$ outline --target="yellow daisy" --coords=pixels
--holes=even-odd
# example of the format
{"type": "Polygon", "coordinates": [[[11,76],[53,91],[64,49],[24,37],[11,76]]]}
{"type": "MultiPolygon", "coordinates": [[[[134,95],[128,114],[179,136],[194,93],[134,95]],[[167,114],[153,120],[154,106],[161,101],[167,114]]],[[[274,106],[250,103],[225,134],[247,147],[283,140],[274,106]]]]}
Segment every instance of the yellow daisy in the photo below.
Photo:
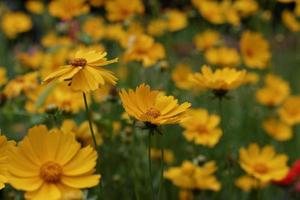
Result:
{"type": "Polygon", "coordinates": [[[90,146],[81,149],[81,147],[72,134],[68,134],[57,130],[48,131],[45,125],[40,125],[29,129],[28,135],[20,142],[19,142],[17,147],[13,148],[9,155],[9,182],[15,189],[25,191],[25,198],[38,200],[51,199],[55,200],[61,198],[70,192],[78,191],[84,188],[89,188],[98,185],[100,177],[100,175],[94,175],[97,157],[96,151],[90,146]]]}
{"type": "Polygon", "coordinates": [[[8,166],[7,162],[8,158],[7,155],[10,148],[14,148],[12,147],[16,144],[15,143],[14,141],[7,141],[6,137],[2,135],[0,137],[0,189],[2,189],[5,187],[5,183],[9,182],[8,181],[8,166]]]}
{"type": "Polygon", "coordinates": [[[99,52],[94,50],[88,51],[84,51],[80,50],[75,53],[74,59],[70,60],[68,65],[63,66],[56,71],[52,73],[44,79],[44,82],[47,83],[54,81],[67,82],[70,87],[75,91],[87,92],[92,91],[98,89],[100,85],[105,85],[106,83],[115,84],[117,79],[112,72],[105,69],[102,67],[104,66],[118,61],[118,59],[116,58],[112,60],[107,60],[106,55],[108,54],[105,52],[99,52]]]}

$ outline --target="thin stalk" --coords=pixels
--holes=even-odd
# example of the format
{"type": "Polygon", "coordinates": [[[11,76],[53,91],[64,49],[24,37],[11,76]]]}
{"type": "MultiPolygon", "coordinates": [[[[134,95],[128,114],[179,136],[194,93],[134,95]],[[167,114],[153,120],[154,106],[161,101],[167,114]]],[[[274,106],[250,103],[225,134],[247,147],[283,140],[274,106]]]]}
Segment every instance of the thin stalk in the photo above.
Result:
{"type": "Polygon", "coordinates": [[[89,124],[89,126],[92,137],[95,149],[97,149],[97,144],[95,135],[92,125],[91,119],[89,114],[89,110],[87,102],[86,94],[83,92],[83,97],[86,110],[86,114],[89,124]]]}
{"type": "Polygon", "coordinates": [[[164,165],[164,148],[163,143],[164,145],[163,140],[163,133],[161,136],[161,162],[160,181],[158,195],[158,199],[161,199],[161,193],[163,189],[163,181],[164,183],[163,179],[164,165]]]}
{"type": "Polygon", "coordinates": [[[149,183],[151,187],[151,199],[154,200],[154,191],[152,179],[153,175],[152,177],[152,170],[151,155],[151,142],[152,130],[150,130],[148,136],[148,156],[149,172],[149,183]]]}

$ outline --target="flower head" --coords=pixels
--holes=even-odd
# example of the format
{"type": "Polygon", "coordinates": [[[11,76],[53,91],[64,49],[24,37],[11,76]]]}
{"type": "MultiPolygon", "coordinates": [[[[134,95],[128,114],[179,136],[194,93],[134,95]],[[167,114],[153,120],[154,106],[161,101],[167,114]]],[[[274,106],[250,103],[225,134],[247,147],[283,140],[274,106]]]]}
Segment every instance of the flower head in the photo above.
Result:
{"type": "Polygon", "coordinates": [[[151,91],[148,85],[143,84],[138,86],[135,91],[129,90],[128,92],[123,89],[119,92],[123,106],[128,114],[138,120],[143,122],[147,122],[153,125],[174,124],[178,123],[186,117],[186,110],[192,105],[186,102],[180,105],[179,105],[177,100],[172,96],[166,96],[156,90],[151,91]]]}
{"type": "Polygon", "coordinates": [[[109,83],[114,85],[117,79],[112,72],[107,70],[102,67],[104,66],[113,63],[117,62],[118,59],[116,58],[112,60],[107,60],[106,55],[108,54],[105,52],[100,52],[92,50],[90,51],[84,51],[78,50],[75,54],[74,58],[70,60],[68,65],[63,66],[49,75],[44,79],[44,82],[47,83],[54,81],[63,82],[67,82],[71,89],[75,91],[79,91],[86,92],[93,91],[99,88],[99,86],[109,83]]]}
{"type": "Polygon", "coordinates": [[[290,140],[293,136],[293,134],[292,127],[281,121],[274,118],[269,118],[263,122],[263,127],[267,134],[274,138],[275,140],[280,141],[285,141],[290,140]]]}
{"type": "Polygon", "coordinates": [[[8,141],[5,136],[1,135],[0,138],[0,189],[4,188],[5,185],[4,184],[8,182],[8,169],[9,165],[7,164],[8,158],[8,153],[10,150],[15,144],[15,142],[13,141],[8,141]]]}
{"type": "Polygon", "coordinates": [[[300,96],[291,96],[287,98],[286,98],[282,105],[278,110],[279,115],[281,120],[286,123],[290,125],[294,125],[300,123],[300,96]]]}
{"type": "Polygon", "coordinates": [[[64,133],[58,130],[53,130],[49,132],[43,124],[29,129],[28,135],[9,153],[9,183],[16,189],[25,191],[25,199],[35,199],[39,200],[46,199],[60,199],[67,193],[71,191],[78,191],[79,189],[88,188],[95,186],[99,183],[100,175],[93,175],[96,165],[97,153],[91,146],[81,148],[79,143],[77,142],[72,134],[64,133]]]}

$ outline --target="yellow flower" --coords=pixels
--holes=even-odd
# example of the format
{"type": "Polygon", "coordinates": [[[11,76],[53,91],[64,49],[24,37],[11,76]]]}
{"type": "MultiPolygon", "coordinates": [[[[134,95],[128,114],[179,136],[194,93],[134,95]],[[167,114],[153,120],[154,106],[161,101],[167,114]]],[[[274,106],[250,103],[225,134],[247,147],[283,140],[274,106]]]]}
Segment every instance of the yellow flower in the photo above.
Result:
{"type": "Polygon", "coordinates": [[[297,21],[295,14],[294,14],[291,12],[287,10],[286,10],[282,12],[282,20],[286,27],[290,30],[294,32],[296,32],[300,31],[300,22],[297,21]]]}
{"type": "MultiPolygon", "coordinates": [[[[168,149],[164,149],[163,152],[164,150],[164,162],[168,164],[170,164],[174,162],[174,155],[172,151],[168,149]]],[[[156,148],[151,148],[151,159],[156,160],[160,160],[161,158],[161,150],[156,148]]]]}
{"type": "Polygon", "coordinates": [[[41,43],[44,47],[62,46],[67,46],[71,44],[72,44],[71,38],[70,38],[66,36],[59,36],[55,34],[57,33],[50,32],[48,33],[42,38],[41,43]]]}
{"type": "Polygon", "coordinates": [[[246,73],[246,72],[247,71],[243,70],[238,71],[238,70],[231,68],[229,68],[217,69],[214,73],[209,66],[203,66],[201,69],[201,73],[195,73],[190,76],[192,81],[198,86],[196,87],[213,90],[217,96],[220,95],[225,95],[222,93],[226,93],[229,89],[230,90],[237,88],[243,84],[246,73]]]}
{"type": "Polygon", "coordinates": [[[269,106],[276,106],[282,103],[288,96],[290,92],[289,83],[277,76],[272,74],[268,74],[265,78],[265,86],[257,91],[256,94],[256,98],[258,102],[264,105],[269,106]]]}
{"type": "Polygon", "coordinates": [[[73,1],[65,0],[54,0],[49,3],[49,12],[51,16],[57,17],[63,20],[70,20],[74,17],[81,16],[79,15],[85,14],[89,12],[90,8],[88,4],[86,4],[86,0],[71,0],[73,1]]]}
{"type": "Polygon", "coordinates": [[[194,37],[194,43],[197,50],[200,51],[205,50],[212,47],[218,43],[221,39],[221,37],[219,33],[213,30],[210,30],[210,29],[198,34],[194,37]]]}
{"type": "Polygon", "coordinates": [[[16,189],[25,191],[25,199],[32,199],[40,200],[47,199],[59,199],[65,194],[71,191],[75,191],[80,189],[89,188],[98,185],[100,177],[100,175],[94,175],[97,157],[97,153],[92,147],[88,146],[84,148],[81,148],[79,143],[77,142],[72,134],[68,134],[57,130],[48,131],[45,125],[40,125],[29,129],[28,134],[9,154],[9,183],[16,189]]]}
{"type": "Polygon", "coordinates": [[[43,52],[39,50],[35,49],[31,50],[28,51],[30,52],[21,52],[17,54],[17,57],[21,64],[32,69],[36,69],[36,68],[40,67],[41,64],[43,60],[44,56],[43,52]]]}
{"type": "Polygon", "coordinates": [[[167,12],[165,13],[167,20],[167,27],[169,31],[173,32],[178,31],[186,27],[188,22],[187,19],[187,17],[185,13],[175,9],[170,9],[165,11],[167,12]]]}
{"type": "Polygon", "coordinates": [[[236,49],[232,48],[224,47],[212,47],[214,48],[209,48],[205,53],[205,58],[210,64],[217,65],[224,67],[230,67],[238,65],[240,61],[240,57],[236,49]]]}
{"type": "Polygon", "coordinates": [[[275,140],[280,141],[285,141],[290,140],[293,136],[292,127],[274,118],[269,118],[263,122],[263,127],[267,134],[274,138],[275,140]]]}
{"type": "Polygon", "coordinates": [[[206,163],[202,166],[198,166],[189,161],[184,161],[180,167],[173,167],[164,172],[164,176],[165,178],[170,180],[173,184],[182,189],[197,190],[207,190],[218,191],[221,189],[221,185],[218,181],[214,175],[214,174],[217,169],[216,165],[214,161],[211,161],[206,163]]]}
{"type": "Polygon", "coordinates": [[[185,137],[188,141],[192,141],[196,144],[199,144],[210,147],[214,147],[218,142],[219,141],[221,136],[222,136],[222,131],[219,127],[218,129],[218,125],[220,122],[220,117],[216,115],[209,115],[208,111],[204,109],[192,109],[194,110],[189,110],[187,113],[189,117],[185,120],[180,123],[180,124],[185,130],[183,133],[185,137]]]}
{"type": "Polygon", "coordinates": [[[253,72],[247,72],[247,73],[244,79],[244,83],[247,84],[256,84],[259,80],[259,75],[257,73],[253,72]]]}
{"type": "MultiPolygon", "coordinates": [[[[89,145],[91,146],[93,145],[93,141],[92,136],[90,133],[90,131],[88,121],[85,121],[78,126],[77,125],[73,120],[64,120],[61,126],[61,131],[65,133],[74,134],[75,137],[78,142],[84,147],[89,145]]],[[[98,131],[97,127],[94,123],[93,126],[93,131],[94,129],[97,145],[101,145],[103,143],[102,138],[98,131]]]]}
{"type": "Polygon", "coordinates": [[[142,62],[144,67],[150,67],[160,60],[164,58],[165,56],[165,51],[163,45],[156,43],[155,42],[153,38],[147,35],[143,34],[138,34],[140,35],[133,35],[128,38],[127,42],[127,48],[124,57],[125,62],[132,61],[138,61],[142,62]]]}
{"type": "Polygon", "coordinates": [[[237,10],[239,14],[243,16],[247,16],[251,15],[255,13],[259,10],[259,6],[256,0],[237,0],[239,1],[234,1],[233,5],[235,10],[237,10]]]}
{"type": "Polygon", "coordinates": [[[242,57],[245,64],[250,68],[256,68],[261,69],[266,68],[269,63],[270,57],[271,59],[271,54],[269,49],[269,45],[268,43],[263,37],[260,33],[259,33],[247,31],[242,34],[242,37],[240,41],[240,45],[242,57]]]}
{"type": "Polygon", "coordinates": [[[246,175],[240,177],[235,180],[235,185],[242,190],[246,192],[250,192],[253,189],[258,189],[262,188],[266,186],[266,183],[264,183],[250,176],[246,175]]]}
{"type": "Polygon", "coordinates": [[[143,14],[144,12],[144,7],[142,1],[138,0],[110,0],[105,3],[105,8],[107,12],[107,18],[111,21],[123,21],[128,20],[134,16],[136,14],[143,14]]]}
{"type": "Polygon", "coordinates": [[[121,24],[108,24],[105,28],[105,33],[104,37],[109,40],[113,40],[119,42],[121,42],[125,37],[126,39],[127,34],[126,32],[123,28],[121,24]]]}
{"type": "Polygon", "coordinates": [[[32,24],[31,20],[29,16],[22,12],[10,12],[6,13],[2,16],[1,25],[3,31],[8,38],[12,39],[16,38],[19,33],[27,32],[28,31],[32,28],[32,24]]]}
{"type": "Polygon", "coordinates": [[[89,2],[92,6],[96,7],[100,7],[104,5],[105,1],[106,0],[89,0],[89,2]]]}
{"type": "Polygon", "coordinates": [[[160,36],[164,34],[167,28],[167,22],[165,20],[161,19],[155,19],[150,21],[147,27],[147,32],[151,35],[156,36],[160,36]]]}
{"type": "Polygon", "coordinates": [[[6,68],[5,68],[1,66],[0,67],[0,86],[6,83],[7,81],[6,72],[6,68]]]}
{"type": "Polygon", "coordinates": [[[35,14],[42,14],[44,10],[44,6],[43,2],[42,2],[38,0],[30,0],[26,2],[25,5],[26,9],[32,13],[35,14]]]}
{"type": "Polygon", "coordinates": [[[257,144],[250,144],[248,148],[249,149],[241,148],[239,152],[240,158],[239,162],[241,166],[248,174],[253,176],[259,180],[263,182],[278,181],[285,177],[289,170],[287,163],[288,157],[283,154],[276,155],[276,153],[273,147],[268,145],[260,149],[257,144]]]}
{"type": "Polygon", "coordinates": [[[278,110],[279,115],[281,120],[289,125],[294,125],[300,123],[300,96],[289,96],[283,103],[283,104],[278,110]]]}
{"type": "Polygon", "coordinates": [[[176,87],[180,88],[181,89],[190,89],[192,86],[193,85],[189,78],[189,75],[192,74],[192,70],[190,66],[185,64],[177,64],[172,72],[172,79],[175,83],[176,87]]]}
{"type": "Polygon", "coordinates": [[[180,105],[179,105],[177,100],[172,96],[166,96],[162,94],[156,90],[151,91],[149,85],[142,84],[136,88],[136,91],[130,90],[127,93],[123,88],[119,94],[124,108],[129,115],[140,121],[149,123],[153,125],[175,124],[183,120],[186,116],[186,110],[192,105],[186,102],[180,105]]]}
{"type": "Polygon", "coordinates": [[[84,22],[83,27],[83,32],[88,35],[88,36],[92,38],[93,41],[97,41],[103,38],[105,33],[104,23],[102,18],[98,17],[90,17],[84,22]]]}
{"type": "Polygon", "coordinates": [[[68,65],[63,66],[59,69],[48,76],[44,79],[44,82],[47,83],[54,81],[65,82],[70,86],[72,90],[86,92],[93,91],[99,88],[99,86],[109,83],[115,85],[117,79],[112,72],[107,70],[102,67],[115,62],[117,62],[118,58],[111,60],[107,60],[106,56],[107,54],[106,52],[90,51],[85,52],[80,50],[75,53],[74,59],[70,60],[68,65]]]}
{"type": "Polygon", "coordinates": [[[15,142],[13,141],[7,141],[6,137],[2,135],[0,135],[0,190],[4,188],[6,183],[8,182],[8,168],[9,166],[7,162],[8,162],[8,153],[10,150],[15,144],[15,142]]]}
{"type": "Polygon", "coordinates": [[[192,0],[193,5],[196,7],[199,12],[205,19],[214,24],[223,24],[226,20],[225,18],[223,9],[221,5],[219,2],[206,0],[192,0]]]}

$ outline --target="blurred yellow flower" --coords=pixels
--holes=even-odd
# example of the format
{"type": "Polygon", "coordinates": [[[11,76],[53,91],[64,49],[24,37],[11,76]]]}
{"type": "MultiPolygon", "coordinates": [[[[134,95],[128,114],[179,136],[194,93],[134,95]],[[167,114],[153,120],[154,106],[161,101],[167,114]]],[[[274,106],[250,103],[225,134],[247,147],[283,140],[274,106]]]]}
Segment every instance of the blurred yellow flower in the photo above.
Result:
{"type": "Polygon", "coordinates": [[[287,163],[288,158],[285,154],[280,154],[276,155],[276,153],[273,147],[269,145],[265,146],[261,148],[256,144],[250,144],[247,149],[243,148],[239,150],[240,159],[239,160],[240,165],[248,174],[253,176],[259,180],[263,182],[278,181],[285,177],[289,170],[287,163]]]}
{"type": "Polygon", "coordinates": [[[140,121],[152,124],[153,125],[176,124],[183,120],[186,116],[186,110],[192,105],[186,102],[182,104],[178,105],[178,100],[171,96],[166,96],[156,90],[151,91],[149,86],[144,84],[139,85],[134,92],[131,88],[127,93],[123,88],[119,94],[124,108],[129,115],[140,121]]]}
{"type": "Polygon", "coordinates": [[[188,90],[186,89],[191,89],[191,88],[193,84],[190,80],[189,77],[190,74],[192,74],[192,70],[190,66],[186,64],[177,64],[172,72],[171,77],[172,75],[172,80],[173,80],[177,88],[188,90]]]}
{"type": "Polygon", "coordinates": [[[217,44],[221,41],[221,35],[216,31],[208,29],[208,30],[205,31],[197,34],[194,38],[194,43],[197,50],[200,51],[205,50],[212,47],[217,44]]]}
{"type": "Polygon", "coordinates": [[[192,0],[193,5],[197,8],[198,11],[205,19],[214,24],[223,24],[226,20],[225,18],[223,9],[220,3],[216,1],[204,0],[192,0]]]}
{"type": "Polygon", "coordinates": [[[42,1],[38,0],[28,0],[27,2],[26,0],[25,6],[28,11],[34,14],[42,14],[44,11],[44,5],[42,1]]]}
{"type": "Polygon", "coordinates": [[[103,68],[103,66],[114,63],[119,60],[116,58],[112,60],[107,60],[106,55],[108,54],[105,52],[99,52],[94,50],[88,51],[84,51],[80,50],[75,53],[74,59],[70,60],[68,65],[65,65],[61,67],[56,71],[47,76],[44,80],[45,84],[54,81],[62,82],[66,82],[70,86],[72,90],[77,91],[86,92],[93,91],[97,89],[101,86],[107,84],[105,83],[116,84],[117,79],[112,72],[103,68]]]}
{"type": "Polygon", "coordinates": [[[259,75],[257,73],[253,72],[247,72],[247,73],[244,79],[244,83],[247,84],[256,84],[259,80],[259,75]]]}
{"type": "Polygon", "coordinates": [[[264,187],[265,185],[266,187],[266,183],[264,183],[258,180],[251,176],[246,175],[238,177],[235,181],[235,185],[239,188],[245,192],[249,192],[254,189],[259,189],[264,187]]]}
{"type": "Polygon", "coordinates": [[[128,20],[134,16],[136,14],[143,14],[144,12],[144,7],[142,1],[138,0],[111,0],[105,2],[105,7],[107,14],[107,18],[111,21],[123,21],[128,20]]]}
{"type": "Polygon", "coordinates": [[[272,107],[280,104],[289,96],[290,92],[289,83],[284,80],[278,76],[273,74],[269,74],[265,76],[265,86],[257,91],[256,94],[256,100],[260,103],[264,105],[272,107]]]}
{"type": "Polygon", "coordinates": [[[8,38],[12,39],[16,38],[19,33],[27,32],[27,31],[31,30],[32,26],[32,24],[31,20],[29,16],[22,12],[6,12],[2,17],[1,23],[1,27],[4,33],[8,38]]]}
{"type": "MultiPolygon", "coordinates": [[[[92,136],[90,133],[88,121],[86,121],[82,122],[78,127],[74,120],[64,120],[61,126],[61,131],[65,133],[74,134],[74,135],[76,139],[81,145],[82,147],[89,146],[87,145],[93,146],[93,141],[92,136]]],[[[97,145],[101,145],[103,142],[102,138],[100,134],[96,125],[94,123],[93,125],[93,129],[95,134],[97,145]]]]}
{"type": "Polygon", "coordinates": [[[167,21],[167,27],[169,31],[173,32],[181,30],[187,26],[188,22],[187,17],[185,13],[179,10],[173,9],[168,9],[165,14],[167,21]]]}
{"type": "Polygon", "coordinates": [[[192,109],[187,112],[188,118],[183,121],[179,124],[185,129],[183,133],[183,134],[185,138],[189,141],[193,141],[195,144],[199,144],[210,147],[214,147],[219,141],[222,135],[222,131],[218,126],[220,122],[220,117],[216,115],[212,114],[213,115],[209,115],[208,111],[204,109],[192,109]]]}
{"type": "Polygon", "coordinates": [[[211,64],[213,65],[217,65],[223,67],[232,67],[238,65],[240,62],[240,58],[239,54],[235,48],[223,47],[214,47],[207,49],[207,50],[204,55],[205,55],[205,59],[211,64]]]}
{"type": "Polygon", "coordinates": [[[70,20],[74,17],[75,17],[88,13],[90,9],[89,5],[86,2],[86,0],[71,0],[73,1],[65,0],[52,0],[48,5],[49,12],[51,16],[57,17],[63,20],[70,20]]]}
{"type": "Polygon", "coordinates": [[[247,31],[243,33],[240,41],[240,45],[242,57],[245,64],[250,68],[255,68],[262,69],[267,67],[268,66],[271,55],[268,42],[266,41],[260,33],[247,31]]]}
{"type": "Polygon", "coordinates": [[[17,54],[17,58],[21,63],[24,66],[32,69],[36,69],[36,68],[40,67],[41,63],[42,63],[44,57],[44,53],[41,50],[35,49],[31,50],[27,51],[29,52],[21,52],[17,54]]]}
{"type": "Polygon", "coordinates": [[[92,147],[88,146],[82,149],[79,144],[75,139],[73,135],[64,133],[58,130],[49,131],[43,124],[29,129],[28,134],[9,154],[9,183],[15,188],[19,190],[25,191],[25,199],[32,199],[40,200],[47,199],[59,199],[71,191],[77,191],[80,189],[89,188],[99,184],[100,175],[94,175],[97,157],[97,153],[92,147]]]}
{"type": "Polygon", "coordinates": [[[167,28],[167,22],[165,20],[161,19],[155,19],[150,21],[147,27],[147,30],[148,34],[152,35],[153,36],[160,36],[164,34],[167,28]]]}
{"type": "Polygon", "coordinates": [[[282,20],[286,27],[290,30],[294,32],[296,32],[300,31],[300,23],[297,19],[294,13],[291,12],[287,10],[286,10],[282,12],[282,20]]]}
{"type": "Polygon", "coordinates": [[[214,161],[210,161],[206,163],[202,166],[198,166],[189,161],[184,161],[180,167],[173,167],[164,172],[164,176],[165,178],[170,180],[173,184],[182,189],[197,190],[207,190],[218,191],[221,189],[221,185],[216,178],[214,174],[215,173],[217,169],[216,165],[214,161]]]}
{"type": "Polygon", "coordinates": [[[126,39],[127,34],[125,30],[123,28],[121,24],[109,24],[107,25],[106,25],[105,29],[105,33],[104,37],[109,40],[113,40],[119,42],[121,42],[125,37],[126,39]]]}
{"type": "Polygon", "coordinates": [[[45,47],[63,46],[67,46],[72,44],[72,39],[66,36],[60,36],[56,35],[56,33],[50,31],[45,35],[43,37],[41,41],[41,44],[45,47]]]}
{"type": "Polygon", "coordinates": [[[0,67],[0,86],[6,83],[7,81],[6,70],[7,69],[1,66],[0,67]]]}
{"type": "Polygon", "coordinates": [[[279,115],[281,120],[289,125],[293,125],[298,124],[300,123],[300,97],[299,95],[297,96],[290,96],[284,101],[282,105],[278,110],[279,115]]]}
{"type": "Polygon", "coordinates": [[[97,41],[103,38],[105,33],[105,29],[103,19],[100,17],[89,17],[84,23],[82,28],[84,33],[88,35],[93,41],[97,41]]]}
{"type": "Polygon", "coordinates": [[[0,135],[0,190],[4,188],[6,183],[8,182],[8,166],[9,168],[8,161],[8,153],[10,150],[15,144],[15,142],[13,141],[8,141],[6,137],[2,135],[0,135]]]}
{"type": "MultiPolygon", "coordinates": [[[[164,151],[164,156],[163,158],[165,163],[170,164],[172,164],[174,161],[174,155],[172,151],[168,149],[167,149],[162,150],[164,151]]],[[[157,148],[151,148],[151,154],[150,152],[151,158],[151,159],[156,160],[160,160],[161,158],[161,150],[157,148]]]]}
{"type": "Polygon", "coordinates": [[[293,136],[293,134],[292,127],[283,122],[280,121],[274,118],[269,118],[263,122],[263,127],[267,134],[274,138],[275,140],[280,141],[285,141],[290,140],[293,136]]]}
{"type": "Polygon", "coordinates": [[[259,10],[259,5],[257,1],[255,0],[237,0],[239,1],[234,1],[233,4],[234,9],[242,16],[247,16],[251,15],[255,13],[259,10]]]}

